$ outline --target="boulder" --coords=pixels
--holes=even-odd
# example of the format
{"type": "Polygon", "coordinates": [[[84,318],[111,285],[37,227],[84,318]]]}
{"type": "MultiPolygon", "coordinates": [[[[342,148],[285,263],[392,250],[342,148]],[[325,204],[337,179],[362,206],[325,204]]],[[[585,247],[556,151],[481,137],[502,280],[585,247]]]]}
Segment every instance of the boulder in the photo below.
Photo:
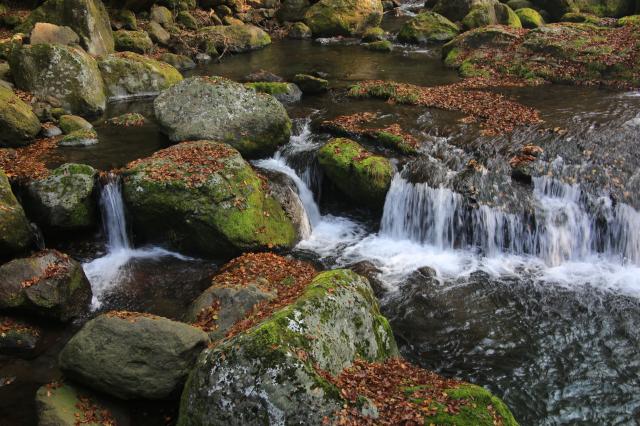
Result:
{"type": "Polygon", "coordinates": [[[18,202],[11,189],[10,184],[3,170],[0,168],[0,259],[22,252],[29,248],[34,240],[34,234],[24,212],[23,208],[18,202]]]}
{"type": "Polygon", "coordinates": [[[443,16],[436,13],[427,11],[419,14],[412,18],[403,25],[398,34],[398,40],[402,42],[413,43],[446,42],[454,38],[460,31],[458,26],[443,16]]]}
{"type": "Polygon", "coordinates": [[[48,23],[39,23],[41,22],[35,24],[31,32],[29,40],[30,40],[30,44],[48,44],[50,43],[54,44],[73,45],[78,44],[80,40],[78,35],[71,28],[48,23]]]}
{"type": "Polygon", "coordinates": [[[151,8],[149,18],[152,22],[156,22],[164,27],[168,27],[174,24],[173,16],[170,10],[163,6],[155,5],[151,8]]]}
{"type": "Polygon", "coordinates": [[[149,52],[153,47],[153,43],[147,32],[143,31],[135,31],[119,30],[113,33],[115,44],[115,48],[118,52],[129,51],[143,54],[149,52]]]}
{"type": "Polygon", "coordinates": [[[295,83],[275,82],[251,82],[245,84],[245,86],[261,93],[266,93],[274,97],[279,101],[283,103],[294,103],[300,101],[302,97],[302,91],[295,83]]]}
{"type": "Polygon", "coordinates": [[[526,8],[535,8],[534,4],[529,0],[510,0],[505,3],[509,6],[509,7],[515,11],[519,9],[526,8]]]}
{"type": "Polygon", "coordinates": [[[195,63],[192,59],[187,56],[170,53],[166,52],[160,56],[160,61],[167,63],[175,68],[180,71],[190,70],[196,67],[195,63]]]}
{"type": "Polygon", "coordinates": [[[437,13],[444,16],[450,20],[455,22],[460,21],[475,7],[480,6],[491,6],[497,3],[497,0],[438,0],[432,10],[437,13]]]}
{"type": "Polygon", "coordinates": [[[311,2],[308,0],[284,0],[281,5],[276,14],[277,19],[281,22],[295,22],[303,20],[307,11],[311,5],[311,2]]]}
{"type": "Polygon", "coordinates": [[[202,353],[183,391],[178,422],[179,426],[228,424],[237,425],[284,424],[303,424],[322,425],[324,416],[331,416],[342,407],[343,403],[338,389],[317,372],[316,367],[334,375],[357,360],[380,361],[399,355],[393,335],[386,319],[380,314],[376,299],[366,279],[348,270],[335,270],[319,274],[296,301],[276,312],[267,320],[219,345],[202,353]]]}
{"type": "Polygon", "coordinates": [[[79,130],[93,130],[93,125],[83,118],[78,116],[72,115],[63,115],[59,117],[59,126],[63,133],[68,134],[74,131],[79,130]]]}
{"type": "Polygon", "coordinates": [[[182,11],[177,14],[176,18],[176,22],[183,27],[189,30],[197,30],[199,25],[197,21],[192,14],[186,11],[182,11]]]}
{"type": "Polygon", "coordinates": [[[43,250],[28,258],[17,259],[0,266],[0,309],[9,309],[33,314],[61,321],[67,321],[85,312],[91,299],[92,290],[80,264],[66,255],[55,250],[43,250]]]}
{"type": "Polygon", "coordinates": [[[393,176],[394,170],[389,160],[381,156],[373,155],[356,142],[348,139],[337,138],[331,140],[318,151],[318,160],[327,177],[347,196],[358,202],[363,203],[371,207],[378,208],[382,207],[393,176]]]}
{"type": "Polygon", "coordinates": [[[497,2],[491,5],[481,5],[473,7],[469,13],[463,18],[462,23],[465,30],[482,27],[489,25],[503,25],[515,28],[522,28],[521,22],[518,16],[510,7],[505,4],[497,2]]]}
{"type": "Polygon", "coordinates": [[[94,227],[97,223],[97,211],[96,200],[94,196],[95,182],[97,171],[93,168],[87,165],[67,163],[52,171],[48,177],[29,182],[25,196],[25,207],[31,218],[37,223],[47,228],[58,230],[79,230],[94,227]]]}
{"type": "Polygon", "coordinates": [[[27,357],[33,355],[41,338],[42,333],[41,329],[25,321],[10,317],[4,316],[0,316],[0,355],[19,356],[23,356],[27,357]]]}
{"type": "Polygon", "coordinates": [[[113,54],[101,59],[98,63],[109,99],[114,100],[144,96],[154,96],[183,80],[179,71],[167,63],[159,61],[131,52],[113,54]]]}
{"type": "Polygon", "coordinates": [[[79,36],[82,47],[91,55],[99,56],[113,52],[114,48],[114,42],[108,14],[104,5],[101,0],[48,0],[39,7],[33,11],[22,25],[18,28],[18,32],[29,33],[38,22],[49,23],[69,27],[79,36]]]}
{"type": "Polygon", "coordinates": [[[122,29],[134,31],[138,29],[137,20],[136,16],[131,10],[125,9],[113,13],[112,17],[111,24],[114,30],[118,30],[122,29]]]}
{"type": "Polygon", "coordinates": [[[386,40],[387,36],[385,30],[380,27],[370,27],[363,33],[362,38],[362,42],[370,42],[381,41],[386,40]]]}
{"type": "Polygon", "coordinates": [[[633,0],[531,0],[539,9],[543,9],[550,13],[553,19],[557,20],[566,13],[573,13],[580,12],[594,14],[600,17],[615,17],[617,18],[628,15],[633,14],[635,5],[633,0]]]}
{"type": "Polygon", "coordinates": [[[372,51],[385,52],[389,52],[393,51],[393,44],[388,40],[379,40],[381,41],[376,41],[364,44],[365,48],[372,51]]]}
{"type": "Polygon", "coordinates": [[[59,365],[66,375],[81,383],[96,390],[124,399],[165,399],[179,391],[200,352],[204,349],[209,340],[207,335],[199,329],[189,325],[153,315],[129,312],[110,312],[98,316],[85,324],[69,341],[59,354],[59,365]]]}
{"type": "Polygon", "coordinates": [[[292,39],[308,39],[312,37],[312,33],[310,28],[302,22],[297,22],[292,25],[287,34],[288,37],[292,39]]]}
{"type": "Polygon", "coordinates": [[[239,53],[259,49],[267,45],[271,44],[271,39],[265,31],[253,25],[246,24],[240,25],[214,26],[201,28],[198,32],[199,37],[209,43],[219,52],[226,51],[232,53],[239,53]]]}
{"type": "Polygon", "coordinates": [[[544,25],[544,20],[540,14],[536,10],[529,8],[522,8],[515,11],[518,16],[523,27],[529,29],[534,29],[540,27],[544,25]]]}
{"type": "Polygon", "coordinates": [[[379,26],[383,13],[383,8],[380,0],[320,0],[308,9],[304,17],[305,22],[311,29],[314,36],[349,36],[360,35],[369,27],[379,26]]]}
{"type": "Polygon", "coordinates": [[[154,109],[157,120],[169,137],[174,142],[199,139],[210,139],[228,143],[241,152],[245,156],[252,158],[271,155],[281,145],[288,142],[291,129],[291,122],[285,109],[274,97],[246,88],[241,84],[219,77],[194,77],[186,79],[163,92],[154,102],[154,109]]]}
{"type": "Polygon", "coordinates": [[[71,132],[58,141],[58,146],[65,147],[77,147],[90,146],[99,143],[98,136],[95,130],[80,129],[71,132]]]}
{"type": "Polygon", "coordinates": [[[148,32],[150,39],[154,42],[164,46],[168,45],[171,39],[171,34],[164,28],[156,22],[153,21],[149,23],[148,32]]]}
{"type": "Polygon", "coordinates": [[[240,153],[228,145],[209,141],[198,141],[182,143],[157,152],[151,157],[131,163],[124,173],[124,198],[132,218],[134,231],[146,240],[159,240],[166,241],[177,249],[211,257],[220,256],[227,257],[236,253],[270,248],[283,249],[292,247],[296,243],[294,227],[277,200],[265,193],[262,182],[240,153]]]}
{"type": "Polygon", "coordinates": [[[89,55],[79,48],[68,46],[47,44],[25,45],[12,51],[9,61],[16,84],[20,89],[30,91],[39,98],[44,99],[51,97],[56,98],[67,112],[83,115],[91,115],[98,114],[104,111],[106,104],[103,82],[96,61],[89,55]]]}
{"type": "Polygon", "coordinates": [[[10,89],[4,86],[0,85],[0,127],[2,131],[0,134],[0,147],[17,147],[27,145],[35,138],[40,131],[41,127],[40,122],[29,105],[24,102],[10,89]]]}
{"type": "Polygon", "coordinates": [[[299,86],[303,93],[310,94],[317,94],[327,92],[329,88],[329,82],[325,79],[306,74],[296,74],[293,79],[294,83],[299,86]]]}

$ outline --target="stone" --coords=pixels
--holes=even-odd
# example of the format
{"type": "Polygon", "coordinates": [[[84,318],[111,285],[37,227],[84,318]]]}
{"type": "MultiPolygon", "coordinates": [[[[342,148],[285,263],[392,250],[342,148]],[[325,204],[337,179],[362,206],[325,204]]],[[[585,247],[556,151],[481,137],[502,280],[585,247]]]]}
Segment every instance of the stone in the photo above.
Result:
{"type": "Polygon", "coordinates": [[[153,43],[147,32],[143,31],[134,31],[120,30],[113,33],[115,44],[115,48],[118,52],[127,51],[143,54],[149,52],[153,47],[153,43]]]}
{"type": "Polygon", "coordinates": [[[470,12],[463,18],[462,23],[465,30],[482,27],[489,25],[504,25],[516,28],[522,28],[522,24],[518,16],[510,7],[505,4],[496,2],[495,4],[489,5],[482,5],[472,8],[470,12]]]}
{"type": "Polygon", "coordinates": [[[22,207],[18,202],[12,191],[8,178],[2,169],[0,169],[0,259],[15,255],[25,251],[30,247],[34,240],[34,235],[29,222],[22,207]]]}
{"type": "Polygon", "coordinates": [[[267,33],[254,25],[244,24],[238,25],[204,27],[198,31],[199,36],[211,43],[219,53],[225,51],[232,53],[240,53],[258,49],[271,44],[271,39],[267,33]]]}
{"type": "Polygon", "coordinates": [[[178,70],[183,71],[190,70],[196,67],[196,63],[192,59],[187,56],[170,53],[166,52],[160,56],[160,60],[172,66],[178,70]]]}
{"type": "Polygon", "coordinates": [[[308,39],[312,37],[312,33],[310,28],[302,22],[297,22],[292,25],[287,34],[288,37],[292,39],[308,39]]]}
{"type": "Polygon", "coordinates": [[[91,388],[122,399],[166,399],[180,390],[198,355],[205,347],[209,340],[205,332],[189,325],[153,315],[123,312],[111,312],[99,316],[87,322],[69,341],[59,354],[59,365],[66,375],[91,388]]]}
{"type": "Polygon", "coordinates": [[[349,36],[361,35],[368,27],[379,26],[382,20],[383,10],[382,4],[380,0],[321,0],[309,8],[305,14],[304,21],[311,29],[314,37],[349,36]]]}
{"type": "Polygon", "coordinates": [[[125,9],[115,12],[112,17],[111,23],[114,30],[120,30],[122,29],[134,31],[138,29],[137,20],[136,15],[131,10],[125,9]]]}
{"type": "Polygon", "coordinates": [[[150,15],[149,19],[153,22],[155,22],[165,27],[171,26],[174,23],[173,16],[170,10],[163,6],[154,5],[150,11],[150,15]]]}
{"type": "Polygon", "coordinates": [[[436,13],[427,11],[419,14],[407,21],[401,28],[398,34],[398,40],[402,42],[419,44],[422,43],[445,42],[449,41],[456,37],[460,31],[458,26],[443,16],[436,13]]]}
{"type": "Polygon", "coordinates": [[[523,28],[534,29],[540,27],[544,25],[544,20],[540,14],[536,10],[529,8],[522,8],[515,11],[522,24],[523,28]]]}
{"type": "Polygon", "coordinates": [[[182,11],[177,14],[176,18],[176,22],[180,25],[187,29],[192,30],[197,30],[199,26],[198,23],[192,14],[186,11],[182,11]]]}
{"type": "Polygon", "coordinates": [[[0,147],[18,147],[28,145],[36,136],[40,132],[41,126],[39,119],[34,113],[30,106],[24,102],[10,89],[0,85],[0,128],[3,130],[0,133],[0,147]]]}
{"type": "Polygon", "coordinates": [[[281,5],[276,14],[277,18],[281,22],[293,22],[300,21],[304,20],[305,14],[311,5],[311,2],[308,0],[284,0],[281,5]]]}
{"type": "Polygon", "coordinates": [[[274,82],[252,82],[244,84],[247,87],[253,89],[257,92],[266,93],[274,97],[279,101],[283,103],[292,103],[299,102],[302,97],[302,92],[298,86],[294,83],[274,82]]]}
{"type": "Polygon", "coordinates": [[[380,40],[382,41],[377,41],[369,43],[366,43],[365,46],[368,50],[382,52],[389,52],[393,51],[393,45],[390,41],[386,40],[380,40]]]}
{"type": "Polygon", "coordinates": [[[363,34],[362,39],[363,42],[370,42],[381,41],[386,39],[386,32],[382,28],[378,27],[371,27],[366,30],[363,34]]]}
{"type": "Polygon", "coordinates": [[[93,125],[83,118],[78,116],[70,115],[62,115],[59,119],[59,125],[61,129],[64,134],[68,134],[74,131],[79,130],[93,130],[93,125]]]}
{"type": "Polygon", "coordinates": [[[73,45],[78,44],[80,40],[78,35],[69,27],[46,23],[36,23],[31,32],[30,37],[30,44],[47,44],[51,43],[67,45],[73,45]]]}
{"type": "Polygon", "coordinates": [[[58,146],[63,147],[80,147],[91,146],[99,143],[97,132],[94,130],[86,130],[82,129],[80,130],[76,130],[66,135],[58,141],[58,146]]]}
{"type": "Polygon", "coordinates": [[[159,44],[164,46],[168,45],[171,39],[171,34],[164,28],[156,22],[151,21],[149,24],[148,31],[149,29],[149,36],[151,40],[159,44]]]}
{"type": "Polygon", "coordinates": [[[498,2],[496,0],[437,0],[431,11],[444,16],[454,22],[461,21],[474,7],[483,6],[491,6],[498,2]]]}
{"type": "Polygon", "coordinates": [[[86,312],[92,294],[91,287],[80,264],[68,256],[55,250],[43,250],[28,258],[17,259],[0,266],[0,309],[4,309],[28,313],[65,322],[70,320],[86,312]]]}
{"type": "Polygon", "coordinates": [[[28,357],[33,355],[42,337],[42,330],[38,327],[33,325],[28,322],[19,319],[6,316],[0,316],[0,355],[16,356],[23,357],[28,357]]]}
{"type": "Polygon", "coordinates": [[[175,142],[188,140],[209,139],[228,143],[249,158],[271,155],[279,146],[288,142],[291,131],[291,122],[285,109],[275,98],[246,88],[241,84],[219,77],[191,77],[173,86],[156,98],[154,105],[156,117],[164,132],[175,142]]]}
{"type": "Polygon", "coordinates": [[[293,77],[293,82],[299,86],[303,93],[308,94],[317,94],[327,92],[329,88],[329,83],[327,80],[307,74],[298,74],[293,77]]]}

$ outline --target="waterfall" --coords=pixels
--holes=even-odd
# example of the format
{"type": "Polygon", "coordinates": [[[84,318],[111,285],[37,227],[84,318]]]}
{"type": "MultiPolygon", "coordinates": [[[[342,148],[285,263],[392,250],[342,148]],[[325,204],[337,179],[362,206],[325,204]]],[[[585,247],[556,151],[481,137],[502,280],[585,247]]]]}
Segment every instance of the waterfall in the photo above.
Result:
{"type": "Polygon", "coordinates": [[[100,205],[103,222],[103,228],[107,241],[107,248],[108,252],[131,248],[127,232],[125,213],[123,200],[121,192],[121,184],[119,176],[112,173],[107,174],[107,181],[102,188],[100,200],[100,205]]]}

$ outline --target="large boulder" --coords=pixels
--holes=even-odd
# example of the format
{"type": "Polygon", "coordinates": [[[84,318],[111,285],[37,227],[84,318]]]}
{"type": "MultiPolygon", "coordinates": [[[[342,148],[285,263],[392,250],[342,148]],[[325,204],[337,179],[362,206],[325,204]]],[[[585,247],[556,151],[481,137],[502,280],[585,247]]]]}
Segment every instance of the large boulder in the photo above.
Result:
{"type": "Polygon", "coordinates": [[[123,52],[110,55],[102,59],[98,63],[109,99],[116,100],[133,97],[146,96],[155,96],[164,90],[179,82],[183,79],[179,71],[167,63],[159,61],[131,52],[123,52]]]}
{"type": "Polygon", "coordinates": [[[515,28],[522,28],[522,24],[517,14],[506,4],[496,2],[491,5],[483,5],[475,6],[462,20],[463,26],[466,30],[490,25],[503,25],[515,28]]]}
{"type": "Polygon", "coordinates": [[[228,143],[248,157],[270,156],[280,145],[288,142],[291,130],[291,122],[285,109],[280,102],[271,96],[246,88],[241,84],[219,77],[196,77],[187,79],[165,91],[155,99],[154,108],[157,120],[173,142],[200,139],[209,139],[228,143]]]}
{"type": "Polygon", "coordinates": [[[0,168],[0,259],[11,255],[25,251],[32,243],[34,239],[33,232],[22,207],[18,202],[11,189],[10,184],[3,170],[0,168]]]}
{"type": "Polygon", "coordinates": [[[322,424],[324,416],[330,416],[342,407],[343,401],[337,388],[318,373],[317,367],[335,375],[358,359],[381,361],[398,355],[393,335],[386,319],[380,314],[376,299],[366,279],[348,270],[335,270],[319,274],[295,302],[274,313],[269,319],[221,344],[202,353],[183,391],[178,422],[179,426],[228,424],[237,425],[283,424],[322,424]]]}
{"type": "Polygon", "coordinates": [[[104,5],[101,0],[48,0],[32,12],[18,30],[24,33],[29,33],[38,22],[44,22],[69,27],[80,37],[80,41],[85,50],[92,55],[104,55],[114,51],[114,42],[108,14],[104,5]]]}
{"type": "Polygon", "coordinates": [[[29,91],[41,99],[52,97],[56,98],[67,112],[81,115],[86,114],[91,115],[103,112],[106,105],[106,99],[103,82],[96,61],[80,48],[68,46],[49,44],[39,44],[37,45],[27,45],[14,49],[10,56],[9,61],[15,83],[21,89],[29,91]]]}
{"type": "Polygon", "coordinates": [[[294,226],[278,202],[266,193],[261,180],[239,152],[228,145],[210,141],[199,141],[182,143],[160,151],[148,158],[130,164],[124,174],[124,198],[132,217],[134,230],[138,235],[148,240],[157,239],[169,242],[174,248],[208,256],[218,256],[227,257],[240,252],[271,248],[280,249],[292,247],[296,243],[294,226]]]}
{"type": "Polygon", "coordinates": [[[85,312],[91,299],[91,288],[80,264],[66,255],[55,250],[44,250],[28,258],[17,259],[0,266],[0,309],[8,309],[35,314],[43,317],[55,319],[61,321],[67,321],[85,312]]]}
{"type": "Polygon", "coordinates": [[[311,2],[308,0],[283,0],[281,5],[276,14],[276,16],[280,22],[294,22],[303,20],[306,12],[309,8],[311,6],[311,2]]]}
{"type": "Polygon", "coordinates": [[[29,40],[30,44],[54,44],[73,45],[79,43],[79,36],[71,28],[64,26],[59,26],[54,24],[38,22],[35,25],[31,32],[29,40]]]}
{"type": "Polygon", "coordinates": [[[10,89],[0,84],[0,127],[2,131],[0,134],[0,147],[17,147],[29,144],[40,131],[41,127],[40,123],[30,106],[24,102],[10,89]]]}
{"type": "Polygon", "coordinates": [[[149,52],[153,47],[153,43],[148,33],[144,31],[137,31],[119,30],[114,32],[115,50],[122,52],[128,51],[143,54],[149,52]]]}
{"type": "Polygon", "coordinates": [[[95,180],[97,173],[95,169],[87,165],[68,163],[52,171],[48,177],[32,181],[28,185],[25,198],[25,207],[32,219],[47,228],[58,230],[79,230],[94,227],[97,222],[97,211],[96,200],[94,196],[95,180]]]}
{"type": "Polygon", "coordinates": [[[454,22],[461,21],[474,7],[481,6],[488,6],[496,4],[498,0],[438,0],[432,10],[437,13],[442,15],[454,22]]]}
{"type": "Polygon", "coordinates": [[[544,20],[540,13],[534,9],[530,8],[522,8],[515,11],[518,16],[523,27],[524,28],[531,29],[538,28],[544,25],[544,20]]]}
{"type": "Polygon", "coordinates": [[[446,42],[454,38],[460,31],[458,26],[443,16],[436,13],[427,11],[419,14],[412,18],[403,25],[398,34],[398,40],[402,42],[413,43],[446,42]]]}
{"type": "Polygon", "coordinates": [[[202,28],[198,32],[198,36],[206,44],[219,52],[241,53],[262,48],[271,44],[271,38],[265,31],[256,26],[248,24],[240,25],[211,26],[202,28]]]}
{"type": "Polygon", "coordinates": [[[394,170],[389,160],[384,157],[372,154],[355,141],[343,138],[337,138],[331,140],[318,151],[318,160],[326,175],[345,195],[371,207],[377,208],[382,207],[393,176],[394,170]]]}
{"type": "Polygon", "coordinates": [[[209,341],[207,334],[199,329],[189,325],[153,315],[128,312],[110,312],[101,315],[86,323],[78,333],[71,338],[59,355],[60,368],[70,377],[96,390],[124,399],[165,399],[179,390],[194,364],[197,357],[209,341]]]}
{"type": "Polygon", "coordinates": [[[380,0],[320,0],[308,9],[305,15],[305,22],[311,29],[314,36],[347,36],[360,35],[369,27],[375,27],[379,25],[381,21],[383,13],[383,7],[380,0]]]}

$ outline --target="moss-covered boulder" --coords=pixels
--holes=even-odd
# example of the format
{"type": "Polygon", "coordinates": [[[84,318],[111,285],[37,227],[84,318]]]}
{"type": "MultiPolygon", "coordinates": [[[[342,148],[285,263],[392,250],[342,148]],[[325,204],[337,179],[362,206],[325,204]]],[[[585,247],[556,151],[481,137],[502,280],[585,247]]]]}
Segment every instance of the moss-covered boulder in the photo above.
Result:
{"type": "Polygon", "coordinates": [[[515,28],[522,28],[522,24],[517,14],[508,6],[502,3],[496,3],[489,5],[482,5],[474,7],[462,20],[463,27],[468,30],[470,29],[482,27],[489,25],[503,25],[515,28]]]}
{"type": "Polygon", "coordinates": [[[544,25],[544,20],[542,16],[535,9],[529,8],[522,8],[515,11],[519,18],[523,28],[532,29],[540,27],[544,25]]]}
{"type": "Polygon", "coordinates": [[[25,251],[32,243],[34,239],[33,231],[22,207],[18,202],[11,189],[11,186],[3,170],[0,168],[0,259],[25,251]]]}
{"type": "Polygon", "coordinates": [[[294,83],[301,89],[303,93],[310,94],[315,94],[324,93],[329,90],[329,81],[325,79],[311,75],[307,74],[296,74],[293,79],[294,83]]]}
{"type": "Polygon", "coordinates": [[[152,20],[147,27],[149,38],[154,42],[160,45],[164,46],[168,46],[171,39],[171,34],[163,27],[158,23],[152,20]]]}
{"type": "Polygon", "coordinates": [[[178,70],[183,71],[190,70],[196,67],[196,63],[192,59],[187,56],[183,55],[175,54],[167,52],[168,53],[164,53],[160,56],[160,60],[172,66],[178,70]]]}
{"type": "Polygon", "coordinates": [[[86,114],[91,115],[103,112],[106,105],[106,99],[103,82],[96,61],[82,49],[69,46],[46,44],[26,45],[12,50],[9,60],[15,84],[21,89],[29,91],[43,100],[49,97],[56,98],[67,112],[82,115],[86,114]]]}
{"type": "Polygon", "coordinates": [[[366,279],[348,270],[335,270],[319,274],[295,302],[276,312],[265,321],[214,348],[205,350],[201,355],[183,391],[178,422],[179,426],[225,424],[322,424],[324,416],[329,416],[340,409],[343,402],[338,390],[317,371],[316,367],[335,374],[358,359],[381,361],[398,355],[393,335],[386,319],[380,314],[376,299],[366,279]]]}
{"type": "Polygon", "coordinates": [[[164,399],[179,391],[196,358],[208,343],[208,336],[201,330],[189,325],[153,315],[128,312],[110,312],[101,315],[86,323],[78,333],[71,338],[59,355],[59,365],[66,375],[83,384],[96,390],[124,399],[164,399]]]}
{"type": "Polygon", "coordinates": [[[44,250],[28,258],[17,259],[0,266],[0,309],[9,309],[33,314],[62,321],[67,321],[85,312],[91,299],[91,288],[80,264],[66,255],[54,250],[44,250]]]}
{"type": "Polygon", "coordinates": [[[180,25],[186,29],[191,30],[197,30],[199,26],[197,21],[192,14],[187,11],[182,11],[177,14],[176,18],[176,22],[180,25]]]}
{"type": "Polygon", "coordinates": [[[301,90],[295,83],[277,82],[252,82],[244,84],[247,87],[253,89],[257,92],[266,93],[274,97],[279,101],[283,103],[292,103],[300,101],[302,94],[301,90]]]}
{"type": "Polygon", "coordinates": [[[287,34],[288,37],[292,39],[308,39],[312,37],[312,31],[307,25],[302,22],[297,22],[291,26],[287,34]]]}
{"type": "Polygon", "coordinates": [[[164,90],[179,82],[183,79],[179,71],[171,65],[131,52],[123,52],[110,55],[102,59],[98,63],[109,99],[114,100],[144,96],[155,96],[164,90]]]}
{"type": "Polygon", "coordinates": [[[437,0],[432,9],[432,11],[444,16],[454,22],[461,21],[473,8],[481,6],[490,6],[496,4],[498,0],[437,0]]]}
{"type": "Polygon", "coordinates": [[[2,131],[0,134],[0,147],[17,147],[29,144],[40,131],[41,127],[40,122],[29,105],[24,102],[10,89],[0,84],[0,127],[2,131]]]}
{"type": "Polygon", "coordinates": [[[66,135],[58,141],[58,146],[63,147],[78,147],[91,146],[99,143],[97,132],[93,129],[79,129],[71,132],[66,135]]]}
{"type": "Polygon", "coordinates": [[[370,27],[365,30],[362,36],[362,42],[370,42],[386,40],[387,34],[385,30],[380,27],[370,27]]]}
{"type": "Polygon", "coordinates": [[[131,214],[135,232],[146,239],[167,241],[175,248],[208,256],[218,256],[227,257],[240,252],[270,248],[279,249],[292,247],[295,242],[295,228],[278,202],[264,191],[262,182],[240,153],[228,145],[209,141],[183,143],[160,151],[148,158],[130,164],[124,174],[124,198],[131,214]]]}
{"type": "Polygon", "coordinates": [[[164,132],[175,142],[199,139],[209,139],[228,143],[241,152],[244,156],[253,158],[270,155],[281,145],[288,142],[291,131],[291,122],[285,109],[274,97],[247,88],[243,85],[220,77],[196,77],[187,79],[163,92],[154,102],[155,115],[164,132]]]}
{"type": "Polygon", "coordinates": [[[276,15],[277,19],[281,22],[292,22],[303,21],[305,14],[311,5],[311,2],[308,0],[283,0],[278,10],[276,15]]]}
{"type": "Polygon", "coordinates": [[[458,34],[460,30],[458,26],[443,16],[433,12],[427,11],[419,14],[412,18],[403,25],[398,34],[398,40],[402,42],[412,43],[445,42],[451,40],[458,34]]]}
{"type": "Polygon", "coordinates": [[[640,15],[630,15],[632,16],[627,16],[619,19],[616,23],[620,26],[639,26],[640,28],[640,15]]]}
{"type": "Polygon", "coordinates": [[[305,22],[311,29],[314,36],[349,36],[360,35],[369,27],[374,27],[379,26],[382,18],[383,10],[382,4],[380,0],[320,0],[308,9],[304,18],[305,22]]]}
{"type": "Polygon", "coordinates": [[[6,316],[0,316],[0,355],[21,356],[27,357],[33,355],[42,336],[42,330],[38,327],[23,320],[6,316]]]}
{"type": "Polygon", "coordinates": [[[326,175],[345,195],[372,207],[381,207],[384,203],[385,198],[391,182],[394,171],[393,167],[388,159],[369,152],[356,142],[348,139],[338,138],[331,140],[318,151],[318,160],[326,175]]]}
{"type": "Polygon", "coordinates": [[[40,22],[35,24],[31,32],[29,40],[30,44],[40,44],[44,43],[47,44],[51,43],[55,44],[72,45],[79,43],[79,37],[71,28],[48,23],[42,23],[40,22]]]}
{"type": "Polygon", "coordinates": [[[135,31],[119,30],[113,33],[115,44],[115,50],[119,52],[129,51],[143,54],[149,52],[153,47],[153,43],[147,32],[143,31],[135,31]]]}
{"type": "Polygon", "coordinates": [[[58,124],[63,133],[68,134],[74,131],[81,130],[92,130],[93,128],[92,124],[80,116],[70,115],[65,114],[59,117],[59,122],[58,124]]]}
{"type": "Polygon", "coordinates": [[[79,35],[82,46],[90,55],[104,55],[114,51],[114,41],[108,14],[104,5],[101,0],[48,0],[30,14],[24,23],[17,30],[28,34],[38,21],[69,27],[79,35]]]}
{"type": "Polygon", "coordinates": [[[168,27],[173,25],[174,21],[172,12],[168,8],[164,6],[158,5],[153,5],[150,11],[149,18],[152,22],[156,22],[164,27],[168,27]]]}
{"type": "Polygon", "coordinates": [[[68,163],[52,171],[48,177],[30,182],[25,195],[25,207],[31,218],[37,223],[47,228],[59,230],[76,230],[94,227],[97,222],[97,211],[96,200],[94,196],[95,182],[97,171],[93,168],[87,165],[68,163]]]}
{"type": "Polygon", "coordinates": [[[267,33],[259,27],[248,24],[240,25],[213,26],[201,28],[198,32],[198,36],[203,42],[212,46],[219,52],[227,51],[233,53],[240,53],[259,49],[271,44],[271,39],[267,33]]]}
{"type": "Polygon", "coordinates": [[[381,41],[376,41],[364,44],[365,48],[372,51],[383,52],[392,52],[394,48],[393,44],[388,40],[379,40],[381,41]]]}

